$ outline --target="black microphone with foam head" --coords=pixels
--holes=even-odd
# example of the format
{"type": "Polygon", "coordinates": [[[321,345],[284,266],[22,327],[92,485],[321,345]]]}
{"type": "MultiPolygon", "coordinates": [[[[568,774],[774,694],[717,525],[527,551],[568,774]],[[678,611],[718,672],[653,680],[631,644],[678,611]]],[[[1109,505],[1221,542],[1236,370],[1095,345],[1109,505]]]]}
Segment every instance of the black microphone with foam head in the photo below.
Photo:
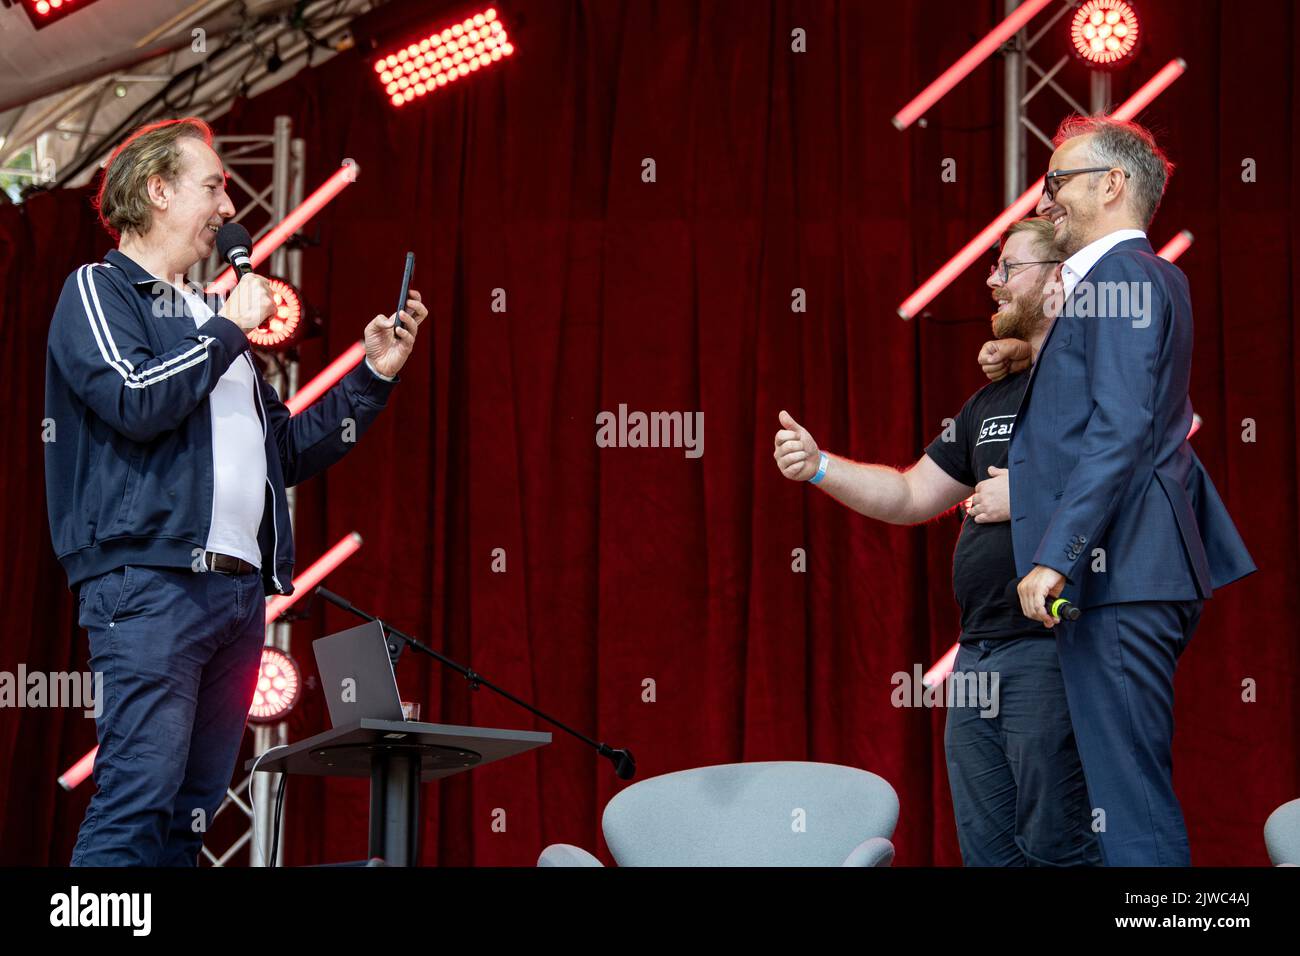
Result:
{"type": "Polygon", "coordinates": [[[230,264],[240,278],[252,272],[251,254],[252,242],[248,229],[237,223],[227,222],[218,229],[216,240],[216,247],[220,256],[230,264]]]}
{"type": "MultiPolygon", "coordinates": [[[[1077,621],[1081,615],[1081,610],[1070,602],[1062,598],[1049,598],[1046,602],[1046,606],[1049,613],[1058,620],[1077,621]]],[[[1011,579],[1004,591],[1004,600],[1017,611],[1021,610],[1021,604],[1018,592],[1019,579],[1011,579]]]]}

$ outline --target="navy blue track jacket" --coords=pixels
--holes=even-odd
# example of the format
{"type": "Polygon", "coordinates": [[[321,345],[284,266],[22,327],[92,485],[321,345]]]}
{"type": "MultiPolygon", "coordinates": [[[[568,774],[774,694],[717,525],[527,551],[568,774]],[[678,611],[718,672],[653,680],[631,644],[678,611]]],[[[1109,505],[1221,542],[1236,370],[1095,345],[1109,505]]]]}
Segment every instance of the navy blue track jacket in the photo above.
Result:
{"type": "Polygon", "coordinates": [[[322,471],[350,450],[375,419],[396,383],[379,378],[362,362],[312,405],[293,417],[257,369],[246,333],[234,322],[217,314],[199,326],[173,288],[115,249],[102,262],[82,266],[66,279],[49,331],[46,370],[46,493],[52,544],[73,588],[90,578],[127,564],[195,569],[206,544],[212,518],[214,472],[212,427],[208,396],[232,362],[247,361],[254,367],[258,387],[255,402],[265,436],[267,475],[263,516],[258,535],[265,594],[292,594],[294,551],[285,489],[322,471]]]}

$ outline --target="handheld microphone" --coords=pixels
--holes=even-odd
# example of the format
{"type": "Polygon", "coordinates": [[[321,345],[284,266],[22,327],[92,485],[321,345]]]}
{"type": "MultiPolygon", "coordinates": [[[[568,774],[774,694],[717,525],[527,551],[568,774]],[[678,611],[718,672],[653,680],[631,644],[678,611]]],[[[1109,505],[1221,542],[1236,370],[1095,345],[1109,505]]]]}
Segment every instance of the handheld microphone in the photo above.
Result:
{"type": "Polygon", "coordinates": [[[219,228],[216,239],[217,250],[221,257],[227,261],[240,278],[253,271],[250,255],[252,244],[251,236],[245,227],[237,223],[227,222],[219,228]]]}
{"type": "MultiPolygon", "coordinates": [[[[1058,620],[1075,621],[1081,617],[1081,610],[1066,599],[1058,597],[1056,598],[1049,598],[1046,602],[1048,613],[1058,620]]],[[[1018,611],[1021,607],[1018,591],[1019,579],[1012,579],[1004,590],[1004,600],[1018,611]]]]}

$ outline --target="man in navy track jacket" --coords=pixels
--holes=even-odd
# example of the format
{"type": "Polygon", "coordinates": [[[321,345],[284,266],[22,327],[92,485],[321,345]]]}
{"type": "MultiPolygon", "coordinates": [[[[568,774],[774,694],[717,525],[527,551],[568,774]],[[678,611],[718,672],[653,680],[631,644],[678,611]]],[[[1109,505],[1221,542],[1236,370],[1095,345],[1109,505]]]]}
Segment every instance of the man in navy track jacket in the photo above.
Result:
{"type": "Polygon", "coordinates": [[[275,309],[265,278],[246,274],[218,312],[187,286],[186,273],[214,251],[216,229],[236,212],[225,190],[226,175],[204,121],[189,117],[142,126],[113,152],[96,201],[102,222],[121,242],[99,263],[83,265],[67,278],[49,329],[45,411],[55,430],[45,449],[47,502],[53,547],[79,599],[79,622],[89,634],[91,668],[104,677],[93,795],[74,850],[72,865],[196,865],[203,835],[231,780],[264,644],[265,595],[292,593],[294,551],[285,490],[339,461],[383,409],[427,311],[413,289],[398,330],[389,317],[377,316],[365,328],[366,359],[310,407],[292,416],[254,363],[247,334],[275,309]]]}

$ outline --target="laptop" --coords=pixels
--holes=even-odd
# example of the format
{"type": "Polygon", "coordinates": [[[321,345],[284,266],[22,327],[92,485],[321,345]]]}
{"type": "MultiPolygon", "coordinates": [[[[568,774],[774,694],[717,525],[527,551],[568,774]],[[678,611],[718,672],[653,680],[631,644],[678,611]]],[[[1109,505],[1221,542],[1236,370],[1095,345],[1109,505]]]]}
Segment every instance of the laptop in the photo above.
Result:
{"type": "Polygon", "coordinates": [[[313,647],[332,725],[336,728],[357,723],[363,719],[404,721],[402,704],[386,642],[381,625],[374,621],[315,640],[313,647]]]}

